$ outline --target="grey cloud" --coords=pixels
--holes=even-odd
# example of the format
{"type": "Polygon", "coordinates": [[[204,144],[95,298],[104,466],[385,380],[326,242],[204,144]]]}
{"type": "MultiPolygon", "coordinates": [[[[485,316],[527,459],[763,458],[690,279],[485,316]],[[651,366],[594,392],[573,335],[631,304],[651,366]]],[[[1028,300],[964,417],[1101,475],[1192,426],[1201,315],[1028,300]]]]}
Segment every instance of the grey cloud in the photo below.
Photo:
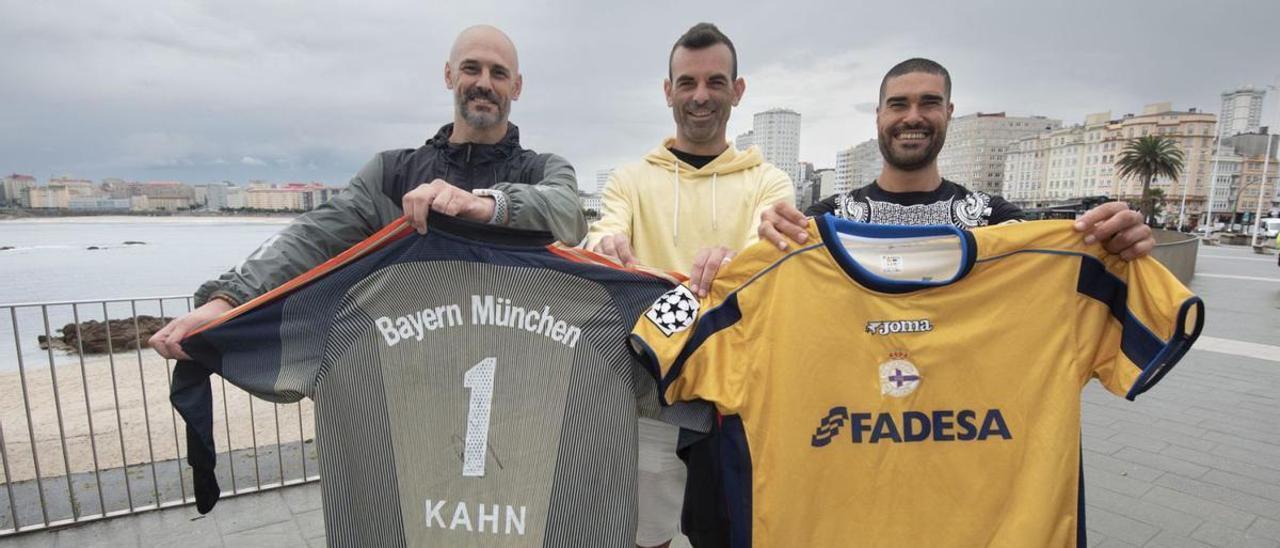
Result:
{"type": "Polygon", "coordinates": [[[874,136],[874,103],[880,75],[896,61],[918,54],[935,58],[953,70],[958,115],[980,110],[1047,115],[1071,123],[1094,111],[1132,112],[1157,99],[1216,111],[1219,91],[1238,84],[1272,82],[1280,51],[1270,38],[1280,7],[1274,2],[1225,1],[1123,2],[1089,0],[1059,7],[990,1],[853,4],[831,1],[767,4],[663,2],[604,6],[583,0],[522,4],[480,2],[444,9],[437,3],[411,1],[268,3],[234,0],[212,3],[89,0],[75,5],[0,0],[1,71],[7,78],[0,90],[0,170],[90,177],[177,178],[193,182],[248,179],[345,181],[379,149],[418,146],[451,118],[451,101],[440,74],[453,35],[469,24],[489,22],[507,30],[519,46],[526,91],[512,111],[527,146],[563,154],[574,162],[587,189],[593,186],[595,170],[635,160],[674,130],[661,90],[670,43],[696,21],[714,21],[735,40],[749,91],[730,124],[730,138],[749,127],[751,112],[784,105],[804,114],[801,156],[819,166],[833,166],[835,151],[874,136]],[[245,165],[246,156],[264,161],[266,165],[245,165]]]}

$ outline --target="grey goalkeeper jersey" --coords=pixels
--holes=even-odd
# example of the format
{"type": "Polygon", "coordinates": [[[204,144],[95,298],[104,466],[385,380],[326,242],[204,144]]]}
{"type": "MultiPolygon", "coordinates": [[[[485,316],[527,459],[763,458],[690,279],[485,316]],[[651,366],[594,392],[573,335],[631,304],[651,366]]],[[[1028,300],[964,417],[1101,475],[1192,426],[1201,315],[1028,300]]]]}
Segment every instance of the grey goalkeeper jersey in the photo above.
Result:
{"type": "MultiPolygon", "coordinates": [[[[439,219],[424,237],[397,223],[351,249],[347,264],[324,266],[232,313],[236,316],[187,338],[183,346],[196,360],[178,364],[171,398],[189,425],[188,438],[200,509],[208,512],[217,496],[208,376],[212,372],[272,402],[314,398],[325,520],[330,546],[633,546],[636,520],[636,416],[639,408],[656,402],[653,384],[624,348],[626,333],[644,308],[673,285],[664,275],[605,267],[580,252],[550,244],[551,236],[439,219]]],[[[710,409],[699,406],[668,412],[669,421],[703,430],[710,423],[710,409]]]]}

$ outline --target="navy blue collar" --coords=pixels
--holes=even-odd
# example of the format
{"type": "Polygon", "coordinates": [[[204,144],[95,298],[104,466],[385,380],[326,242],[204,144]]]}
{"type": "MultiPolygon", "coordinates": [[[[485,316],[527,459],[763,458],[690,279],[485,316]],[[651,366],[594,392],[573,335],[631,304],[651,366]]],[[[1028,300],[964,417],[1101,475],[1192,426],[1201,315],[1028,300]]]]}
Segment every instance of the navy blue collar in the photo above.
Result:
{"type": "Polygon", "coordinates": [[[824,214],[814,220],[827,250],[848,276],[861,286],[877,292],[898,294],[951,284],[961,279],[971,271],[977,256],[976,240],[971,233],[950,225],[924,225],[920,226],[880,225],[855,222],[824,214]],[[840,233],[866,238],[891,240],[897,238],[913,238],[933,236],[957,236],[960,242],[961,264],[959,270],[950,279],[933,281],[905,281],[889,279],[875,274],[861,266],[844,247],[839,237],[840,233]]]}

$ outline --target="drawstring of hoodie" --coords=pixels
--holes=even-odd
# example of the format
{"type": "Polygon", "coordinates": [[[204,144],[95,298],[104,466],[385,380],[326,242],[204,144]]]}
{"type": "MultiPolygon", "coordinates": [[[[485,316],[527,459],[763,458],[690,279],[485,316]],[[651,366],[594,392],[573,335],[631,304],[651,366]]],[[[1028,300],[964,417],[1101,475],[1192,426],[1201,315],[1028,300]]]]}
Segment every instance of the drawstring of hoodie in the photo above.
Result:
{"type": "Polygon", "coordinates": [[[718,172],[713,172],[712,185],[712,229],[718,231],[718,220],[716,199],[717,189],[718,172]]]}
{"type": "Polygon", "coordinates": [[[675,163],[675,169],[673,186],[673,190],[675,198],[675,205],[673,213],[673,245],[679,246],[679,219],[680,199],[679,176],[679,167],[680,163],[677,159],[675,163]]]}

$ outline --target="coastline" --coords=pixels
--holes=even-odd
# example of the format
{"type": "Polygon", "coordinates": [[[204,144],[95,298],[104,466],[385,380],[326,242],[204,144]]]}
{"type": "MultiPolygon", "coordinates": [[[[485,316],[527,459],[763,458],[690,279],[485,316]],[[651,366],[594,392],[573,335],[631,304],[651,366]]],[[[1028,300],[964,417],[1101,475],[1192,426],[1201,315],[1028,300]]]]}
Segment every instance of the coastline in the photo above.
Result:
{"type": "MultiPolygon", "coordinates": [[[[68,464],[72,473],[93,471],[95,445],[100,470],[186,456],[185,425],[169,402],[169,378],[173,363],[146,349],[140,354],[133,351],[84,358],[83,378],[79,362],[48,368],[28,368],[25,372],[25,394],[31,408],[30,420],[41,477],[64,476],[68,464]],[[55,403],[52,376],[56,376],[59,407],[55,403]],[[65,466],[61,438],[66,440],[65,466]],[[86,409],[86,383],[91,414],[86,409]],[[90,416],[93,424],[92,444],[89,433],[90,416]],[[63,431],[59,438],[59,413],[63,431]],[[125,458],[120,453],[123,439],[125,458]],[[146,436],[149,421],[151,437],[146,436]]],[[[227,384],[224,413],[223,382],[215,378],[212,382],[216,444],[219,452],[251,448],[257,446],[276,444],[277,438],[275,405],[227,384]],[[250,418],[250,398],[252,402],[252,424],[250,418]]],[[[36,478],[27,414],[24,410],[23,374],[14,371],[0,373],[0,424],[9,476],[6,483],[36,478]]],[[[305,399],[297,404],[279,404],[279,442],[286,443],[315,438],[313,404],[305,399]]]]}
{"type": "Polygon", "coordinates": [[[0,216],[0,223],[53,224],[134,224],[144,223],[155,224],[223,224],[227,223],[248,224],[289,224],[297,215],[281,216],[272,216],[260,215],[248,216],[228,215],[224,216],[202,215],[185,215],[163,216],[141,215],[117,215],[42,216],[38,217],[8,217],[0,216]]]}

